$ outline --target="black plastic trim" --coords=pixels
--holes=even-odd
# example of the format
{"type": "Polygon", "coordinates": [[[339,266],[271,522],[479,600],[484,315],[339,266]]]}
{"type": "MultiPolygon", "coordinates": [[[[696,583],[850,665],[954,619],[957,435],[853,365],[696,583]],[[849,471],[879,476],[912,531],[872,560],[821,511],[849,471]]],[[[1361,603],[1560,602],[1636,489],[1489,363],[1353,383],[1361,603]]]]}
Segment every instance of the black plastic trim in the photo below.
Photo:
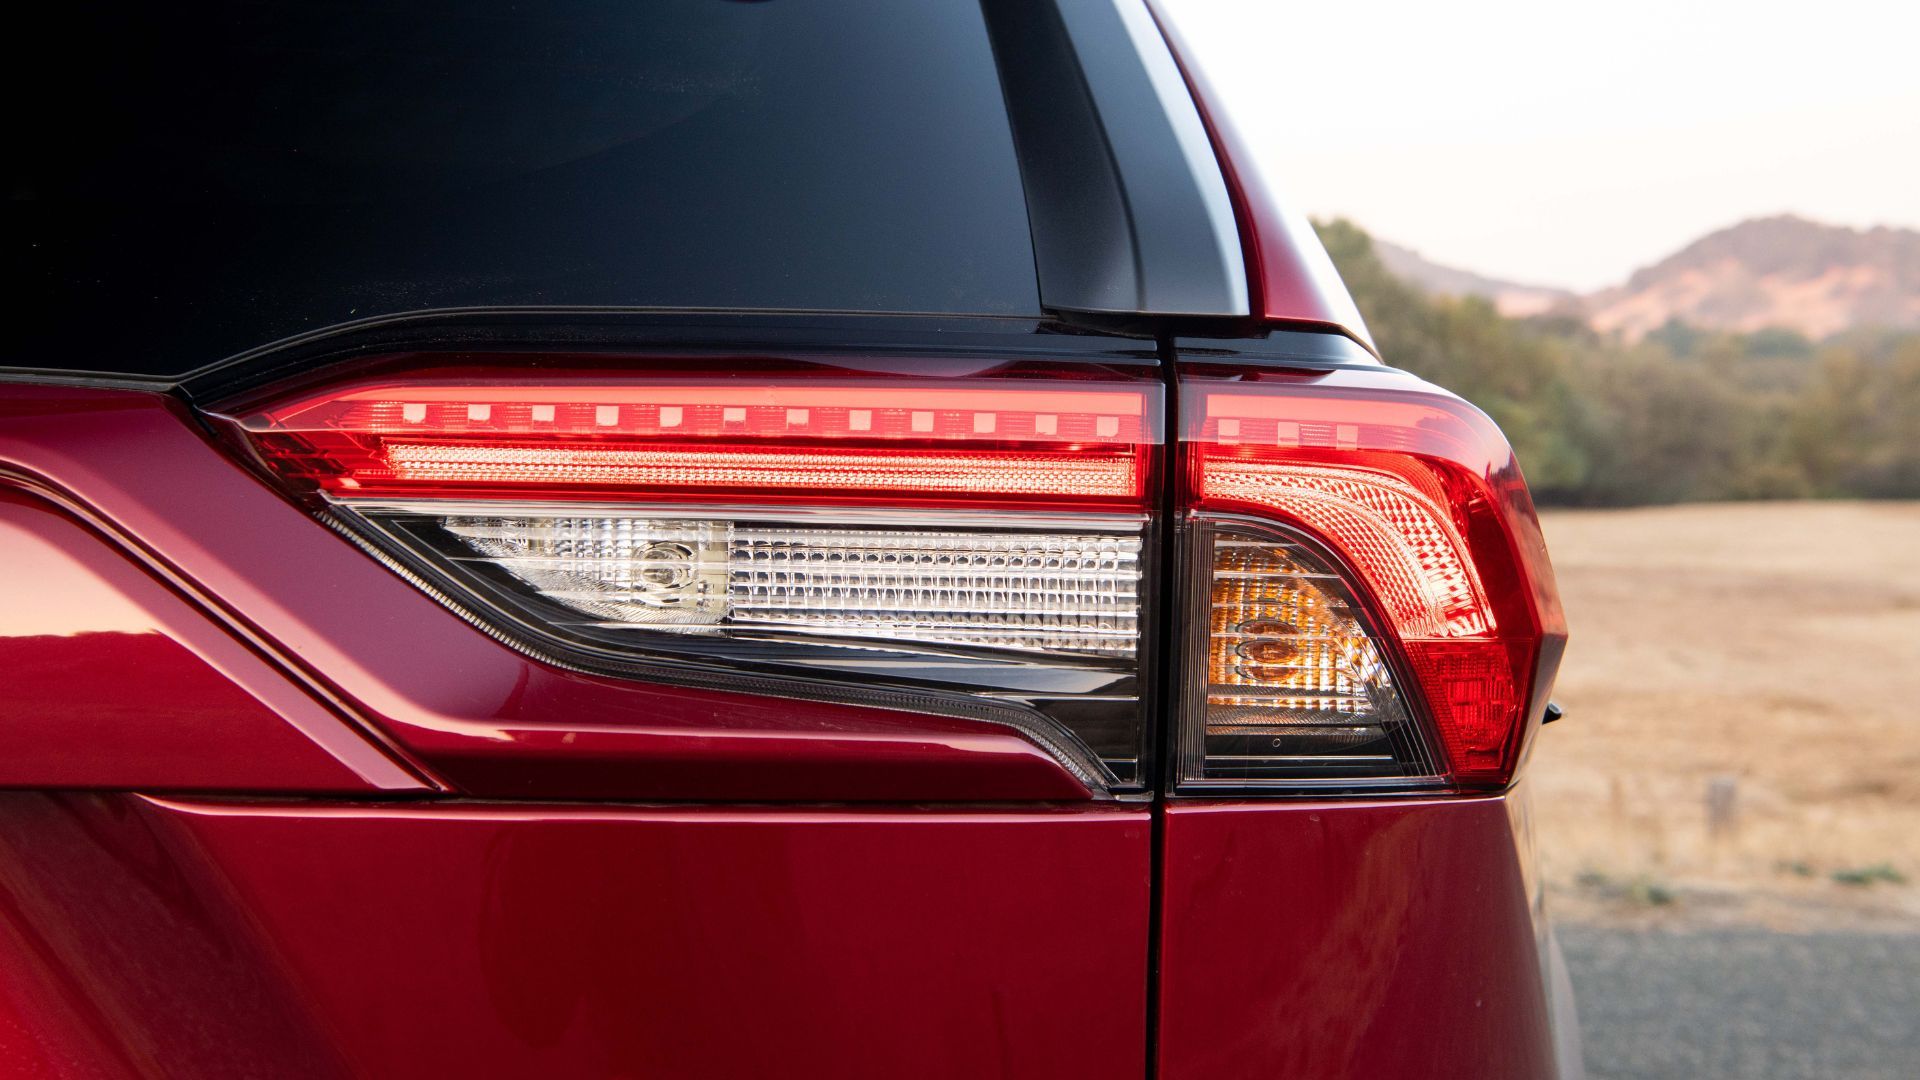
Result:
{"type": "Polygon", "coordinates": [[[1379,358],[1355,340],[1340,333],[1287,330],[1273,330],[1258,336],[1223,338],[1200,336],[1180,336],[1175,339],[1178,361],[1188,364],[1218,363],[1245,367],[1327,369],[1350,367],[1377,369],[1384,366],[1379,358]]]}
{"type": "Polygon", "coordinates": [[[1165,100],[1147,65],[1157,59],[1173,64],[1163,38],[1132,35],[1119,4],[1132,5],[1148,26],[1153,25],[1142,0],[981,0],[1004,91],[1027,199],[1042,305],[1064,318],[1168,314],[1213,319],[1245,319],[1250,302],[1238,237],[1231,224],[1223,177],[1208,146],[1203,161],[1188,156],[1170,109],[1195,109],[1182,84],[1178,101],[1165,100]],[[1144,49],[1158,49],[1160,57],[1143,56],[1144,49]]]}
{"type": "Polygon", "coordinates": [[[993,352],[1015,359],[1089,359],[1154,366],[1159,356],[1151,331],[1129,334],[1090,331],[1053,320],[1017,317],[805,312],[743,312],[695,309],[612,309],[539,307],[429,310],[389,315],[337,325],[275,342],[176,376],[141,376],[107,372],[0,367],[0,381],[179,393],[195,402],[230,396],[240,391],[332,369],[370,355],[415,351],[562,352],[576,355],[636,348],[683,348],[696,352],[769,353],[808,351],[899,356],[903,351],[931,357],[993,352]]]}

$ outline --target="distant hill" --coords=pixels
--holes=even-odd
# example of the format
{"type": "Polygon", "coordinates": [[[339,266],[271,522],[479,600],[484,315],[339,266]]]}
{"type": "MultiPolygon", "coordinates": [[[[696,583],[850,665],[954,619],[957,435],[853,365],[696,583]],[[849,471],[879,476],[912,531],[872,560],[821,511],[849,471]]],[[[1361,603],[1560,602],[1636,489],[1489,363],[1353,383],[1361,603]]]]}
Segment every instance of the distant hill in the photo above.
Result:
{"type": "Polygon", "coordinates": [[[1566,290],[1518,284],[1432,263],[1411,250],[1376,239],[1375,247],[1388,271],[1430,293],[1487,297],[1505,316],[1518,317],[1556,311],[1581,314],[1596,329],[1636,340],[1674,319],[1701,328],[1743,332],[1785,327],[1817,340],[1861,325],[1920,330],[1920,230],[1886,227],[1860,230],[1784,215],[1746,221],[1707,235],[1657,263],[1636,272],[1625,284],[1580,297],[1566,290]]]}
{"type": "Polygon", "coordinates": [[[1790,215],[1749,220],[1707,235],[1660,262],[1635,273],[1626,284],[1587,297],[1588,318],[1594,327],[1636,339],[1674,319],[1701,327],[1744,332],[1782,326],[1817,340],[1856,326],[1874,325],[1910,329],[1920,328],[1920,231],[1886,227],[1863,230],[1826,225],[1790,215]]]}
{"type": "MultiPolygon", "coordinates": [[[[1630,343],[1617,334],[1596,334],[1574,317],[1518,319],[1503,316],[1489,303],[1431,295],[1388,269],[1369,234],[1349,220],[1317,222],[1320,236],[1388,362],[1449,389],[1485,410],[1510,439],[1538,501],[1591,506],[1763,498],[1920,498],[1920,331],[1856,330],[1812,344],[1780,329],[1746,334],[1691,327],[1659,332],[1630,343]]],[[[1789,255],[1772,246],[1740,264],[1758,276],[1789,273],[1789,255]]],[[[1813,255],[1809,260],[1858,258],[1848,247],[1837,256],[1813,255]]],[[[1718,266],[1721,256],[1709,251],[1706,266],[1718,266]]]]}
{"type": "Polygon", "coordinates": [[[1429,293],[1452,296],[1479,296],[1492,301],[1501,314],[1511,317],[1525,317],[1557,310],[1577,308],[1578,296],[1569,290],[1509,282],[1432,262],[1415,251],[1375,237],[1372,244],[1382,263],[1391,273],[1429,293]]]}

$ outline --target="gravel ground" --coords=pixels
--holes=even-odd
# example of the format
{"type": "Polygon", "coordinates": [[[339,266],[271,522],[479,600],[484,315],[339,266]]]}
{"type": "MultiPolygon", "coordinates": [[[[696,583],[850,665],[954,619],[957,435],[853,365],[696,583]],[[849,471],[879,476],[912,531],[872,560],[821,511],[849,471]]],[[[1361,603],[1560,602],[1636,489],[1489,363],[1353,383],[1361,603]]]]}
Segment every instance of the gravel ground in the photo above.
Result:
{"type": "Polygon", "coordinates": [[[1589,1074],[1595,1080],[1863,1078],[1909,1079],[1920,1075],[1920,935],[1852,933],[1781,934],[1760,930],[1722,930],[1673,933],[1562,925],[1558,929],[1577,997],[1589,1074]]]}

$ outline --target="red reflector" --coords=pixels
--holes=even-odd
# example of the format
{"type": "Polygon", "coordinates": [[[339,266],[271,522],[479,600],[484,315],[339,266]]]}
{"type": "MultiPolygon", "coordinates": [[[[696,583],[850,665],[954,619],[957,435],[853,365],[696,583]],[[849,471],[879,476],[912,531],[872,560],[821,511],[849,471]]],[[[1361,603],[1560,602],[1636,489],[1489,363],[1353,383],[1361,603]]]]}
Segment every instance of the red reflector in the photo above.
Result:
{"type": "Polygon", "coordinates": [[[1403,642],[1415,676],[1421,686],[1439,736],[1458,778],[1475,779],[1501,776],[1514,721],[1525,705],[1516,674],[1531,672],[1530,648],[1524,643],[1497,641],[1444,641],[1422,640],[1403,642]]]}
{"type": "Polygon", "coordinates": [[[338,497],[536,497],[546,499],[793,499],[945,505],[984,497],[1052,507],[1140,506],[1145,500],[1146,448],[1159,438],[1150,390],[1096,384],[1062,391],[1039,383],[890,379],[882,386],[850,380],[720,385],[691,382],[556,378],[536,384],[469,380],[455,385],[427,374],[418,379],[344,386],[251,413],[239,421],[270,464],[287,478],[338,497]]]}

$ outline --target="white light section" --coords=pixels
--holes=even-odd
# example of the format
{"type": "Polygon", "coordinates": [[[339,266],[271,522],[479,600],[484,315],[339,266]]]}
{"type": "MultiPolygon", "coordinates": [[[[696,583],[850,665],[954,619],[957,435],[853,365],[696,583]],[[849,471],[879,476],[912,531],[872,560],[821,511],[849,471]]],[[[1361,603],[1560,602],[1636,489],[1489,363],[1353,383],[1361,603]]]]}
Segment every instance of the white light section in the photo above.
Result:
{"type": "Polygon", "coordinates": [[[1136,533],[1072,531],[970,531],[558,514],[509,516],[441,516],[438,523],[477,555],[545,597],[609,627],[778,633],[1123,657],[1135,655],[1139,631],[1142,538],[1136,533]]]}

